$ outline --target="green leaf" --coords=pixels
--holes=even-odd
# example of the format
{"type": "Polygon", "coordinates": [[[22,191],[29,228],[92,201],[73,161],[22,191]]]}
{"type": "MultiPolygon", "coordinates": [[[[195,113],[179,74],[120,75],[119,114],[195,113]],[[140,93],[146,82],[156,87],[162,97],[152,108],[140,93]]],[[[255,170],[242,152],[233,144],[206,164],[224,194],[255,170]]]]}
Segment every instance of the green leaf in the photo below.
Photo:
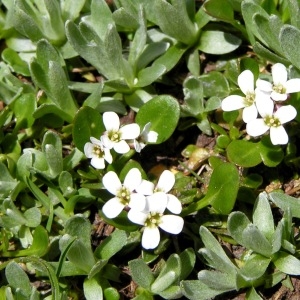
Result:
{"type": "Polygon", "coordinates": [[[215,55],[224,54],[232,52],[237,49],[240,45],[242,40],[232,34],[221,31],[215,30],[203,30],[199,40],[198,49],[206,53],[215,55]]]}
{"type": "Polygon", "coordinates": [[[282,49],[285,56],[293,65],[299,69],[300,69],[300,57],[299,52],[300,42],[299,37],[300,39],[300,30],[290,25],[285,25],[281,28],[279,38],[282,49]]]}
{"type": "Polygon", "coordinates": [[[206,284],[199,280],[188,280],[186,281],[181,281],[180,286],[181,286],[183,295],[187,297],[188,299],[193,300],[205,300],[210,299],[227,291],[220,290],[207,286],[206,284]]]}
{"type": "Polygon", "coordinates": [[[231,2],[225,1],[221,3],[219,0],[209,0],[204,3],[204,10],[210,15],[218,19],[220,19],[226,22],[234,22],[234,13],[233,8],[230,3],[231,2]]]}
{"type": "Polygon", "coordinates": [[[239,269],[237,281],[238,287],[239,289],[248,286],[254,285],[255,286],[257,282],[258,283],[260,278],[264,276],[269,265],[271,261],[271,259],[263,256],[262,255],[253,253],[245,262],[245,264],[239,269]],[[240,275],[242,277],[242,281],[240,277],[240,275]]]}
{"type": "Polygon", "coordinates": [[[98,246],[94,253],[95,256],[102,259],[109,259],[122,249],[126,244],[127,242],[127,236],[125,231],[117,229],[98,246]]]}
{"type": "Polygon", "coordinates": [[[173,1],[173,5],[165,1],[161,0],[154,1],[154,6],[156,13],[156,23],[161,29],[165,33],[175,38],[179,41],[185,44],[189,45],[193,45],[195,42],[197,33],[194,25],[187,14],[187,10],[185,2],[179,1],[173,1]]]}
{"type": "Polygon", "coordinates": [[[227,150],[227,154],[229,161],[230,161],[240,166],[250,168],[248,167],[253,167],[257,165],[262,162],[262,159],[259,150],[259,146],[258,144],[243,140],[234,140],[228,145],[227,150]]]}
{"type": "Polygon", "coordinates": [[[19,290],[23,296],[28,297],[30,296],[32,288],[31,287],[29,279],[27,275],[24,271],[20,266],[20,265],[13,261],[10,261],[5,270],[5,275],[6,279],[11,287],[16,290],[19,290]]]}
{"type": "Polygon", "coordinates": [[[293,217],[300,218],[300,212],[299,199],[295,198],[285,194],[277,192],[271,192],[269,195],[270,200],[275,203],[276,207],[277,206],[286,212],[287,212],[289,209],[293,217]]]}
{"type": "Polygon", "coordinates": [[[289,12],[290,17],[291,25],[297,28],[298,29],[300,29],[300,6],[298,1],[296,0],[289,0],[288,2],[287,0],[287,5],[289,12]]]}
{"type": "Polygon", "coordinates": [[[102,288],[97,278],[93,277],[94,278],[85,278],[84,282],[83,283],[83,288],[85,299],[90,300],[102,300],[103,298],[103,293],[102,288]]]}
{"type": "Polygon", "coordinates": [[[228,274],[217,271],[203,270],[198,273],[198,279],[203,283],[212,289],[214,289],[222,291],[222,293],[228,291],[237,289],[236,284],[236,278],[231,276],[228,276],[228,274]]]}
{"type": "Polygon", "coordinates": [[[128,263],[132,278],[138,285],[148,290],[150,290],[151,285],[154,281],[154,277],[150,269],[144,261],[143,259],[136,259],[129,261],[129,263],[128,263]]]}
{"type": "Polygon", "coordinates": [[[4,251],[1,255],[4,257],[16,257],[29,256],[33,256],[33,255],[41,257],[45,255],[47,253],[49,241],[47,231],[40,225],[34,229],[33,238],[33,242],[31,246],[27,249],[18,250],[12,251],[4,251]]]}
{"type": "Polygon", "coordinates": [[[232,262],[231,261],[225,253],[222,247],[215,237],[213,235],[206,227],[202,226],[201,225],[199,231],[203,244],[204,242],[204,246],[208,249],[210,249],[214,252],[225,262],[229,265],[231,265],[235,268],[232,262]]]}
{"type": "Polygon", "coordinates": [[[272,253],[272,244],[266,238],[257,228],[257,227],[252,224],[249,224],[244,230],[242,234],[244,243],[243,246],[267,257],[270,257],[272,253]]]}
{"type": "Polygon", "coordinates": [[[232,209],[235,203],[239,185],[239,176],[237,168],[233,164],[225,163],[218,166],[214,169],[212,174],[210,180],[207,193],[201,201],[208,201],[216,210],[222,214],[228,214],[232,209]]]}
{"type": "Polygon", "coordinates": [[[249,300],[263,300],[263,297],[262,299],[253,287],[250,288],[252,289],[248,289],[248,291],[246,293],[246,299],[249,300]]]}
{"type": "Polygon", "coordinates": [[[168,259],[162,269],[160,273],[151,286],[151,291],[156,294],[163,291],[168,288],[180,277],[181,269],[181,263],[180,258],[178,254],[172,254],[168,259]]]}
{"type": "Polygon", "coordinates": [[[137,78],[138,80],[136,84],[134,85],[137,87],[143,87],[147,86],[151,84],[155,81],[162,75],[165,73],[166,69],[167,68],[163,65],[156,64],[149,67],[143,69],[138,73],[137,78]]]}
{"type": "Polygon", "coordinates": [[[0,163],[0,197],[3,198],[7,197],[12,190],[17,186],[17,182],[10,174],[6,166],[1,162],[0,163]]]}
{"type": "Polygon", "coordinates": [[[177,125],[179,119],[180,113],[180,108],[177,100],[171,96],[167,95],[160,95],[153,98],[143,105],[138,112],[136,116],[136,123],[142,128],[149,122],[151,122],[151,130],[157,132],[158,136],[156,144],[160,144],[168,139],[174,131],[177,125]]]}
{"type": "Polygon", "coordinates": [[[259,229],[261,233],[263,233],[266,238],[271,242],[274,234],[274,221],[270,205],[268,199],[267,194],[265,193],[260,193],[255,202],[253,212],[253,224],[259,229]]]}
{"type": "Polygon", "coordinates": [[[196,259],[196,256],[194,251],[192,248],[188,248],[179,254],[179,255],[181,263],[181,267],[180,280],[182,280],[186,278],[192,271],[194,267],[196,259]]]}
{"type": "Polygon", "coordinates": [[[204,97],[211,97],[216,96],[221,98],[226,97],[229,93],[229,84],[225,76],[219,72],[215,71],[212,71],[207,74],[202,75],[201,74],[200,79],[203,84],[203,89],[204,97]]]}
{"type": "Polygon", "coordinates": [[[285,252],[279,251],[281,252],[278,252],[273,260],[272,260],[277,269],[278,269],[282,272],[291,275],[300,275],[300,260],[296,258],[296,257],[285,252]]]}
{"type": "Polygon", "coordinates": [[[94,137],[97,139],[99,139],[101,135],[105,130],[101,115],[100,116],[99,112],[92,108],[87,106],[84,106],[78,111],[74,119],[73,130],[72,134],[74,142],[76,146],[79,150],[83,152],[85,143],[90,142],[90,137],[94,137]]]}
{"type": "Polygon", "coordinates": [[[251,224],[250,220],[247,217],[244,213],[240,212],[236,211],[238,212],[233,212],[229,214],[227,223],[228,225],[228,230],[232,238],[238,243],[242,245],[244,245],[243,234],[244,230],[248,227],[247,226],[251,224]]]}
{"type": "Polygon", "coordinates": [[[3,50],[1,54],[3,60],[7,63],[13,68],[15,72],[21,74],[25,76],[30,76],[29,68],[27,63],[23,60],[21,58],[18,54],[17,52],[10,48],[7,48],[3,50]]]}

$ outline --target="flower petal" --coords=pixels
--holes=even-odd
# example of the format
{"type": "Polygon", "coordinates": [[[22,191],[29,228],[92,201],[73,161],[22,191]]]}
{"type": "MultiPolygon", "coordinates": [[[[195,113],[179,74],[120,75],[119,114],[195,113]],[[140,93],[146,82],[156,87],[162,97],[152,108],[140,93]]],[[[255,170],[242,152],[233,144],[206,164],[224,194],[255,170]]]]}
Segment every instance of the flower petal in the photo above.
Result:
{"type": "Polygon", "coordinates": [[[107,131],[114,130],[116,131],[119,130],[120,124],[120,120],[118,115],[114,112],[107,112],[103,113],[103,122],[105,127],[107,131]]]}
{"type": "Polygon", "coordinates": [[[127,153],[130,149],[129,145],[127,144],[125,140],[123,140],[119,141],[120,142],[114,144],[113,148],[117,153],[122,154],[127,153]]]}
{"type": "Polygon", "coordinates": [[[112,156],[110,152],[110,149],[106,148],[103,149],[104,153],[104,159],[110,164],[111,164],[113,160],[112,156]]]}
{"type": "Polygon", "coordinates": [[[106,217],[111,218],[111,219],[116,217],[120,214],[123,209],[125,205],[122,204],[117,197],[115,197],[106,202],[102,208],[102,210],[106,217]]]}
{"type": "Polygon", "coordinates": [[[273,115],[274,107],[274,103],[270,98],[258,97],[256,101],[256,106],[258,111],[261,116],[261,117],[265,118],[264,117],[273,115]]]}
{"type": "Polygon", "coordinates": [[[147,218],[148,214],[145,213],[138,210],[134,208],[131,208],[128,213],[127,216],[130,221],[136,224],[143,225],[144,225],[147,218]]]}
{"type": "Polygon", "coordinates": [[[276,85],[281,84],[285,85],[285,84],[287,81],[287,71],[286,67],[282,64],[281,63],[277,63],[273,65],[271,72],[272,72],[273,84],[276,85]]]}
{"type": "Polygon", "coordinates": [[[164,170],[160,176],[160,177],[156,186],[156,189],[160,191],[162,191],[166,193],[170,191],[174,185],[175,183],[175,176],[172,172],[168,170],[164,170]]]}
{"type": "Polygon", "coordinates": [[[287,134],[283,126],[278,126],[280,127],[271,127],[270,130],[270,138],[273,145],[282,145],[287,144],[289,139],[287,134]]]}
{"type": "Polygon", "coordinates": [[[173,213],[175,214],[179,214],[182,210],[182,205],[178,198],[175,196],[171,194],[167,194],[168,198],[167,209],[173,213]]]}
{"type": "Polygon", "coordinates": [[[168,195],[162,192],[157,192],[147,197],[146,206],[146,208],[145,209],[150,212],[152,212],[163,213],[165,210],[167,206],[168,200],[168,195]]]}
{"type": "Polygon", "coordinates": [[[143,248],[148,249],[153,249],[157,247],[159,243],[160,239],[160,233],[158,228],[156,227],[152,228],[146,227],[145,226],[142,238],[142,244],[143,248]]]}
{"type": "Polygon", "coordinates": [[[247,123],[252,120],[256,119],[258,114],[257,109],[255,104],[252,105],[247,107],[246,106],[243,110],[243,116],[242,114],[243,120],[246,124],[247,123]]]}
{"type": "Polygon", "coordinates": [[[102,182],[104,186],[111,194],[116,195],[118,190],[123,187],[122,186],[120,180],[115,172],[111,171],[110,171],[104,175],[102,181],[102,182]]]}
{"type": "Polygon", "coordinates": [[[107,149],[112,149],[115,143],[110,140],[107,134],[103,134],[101,137],[101,142],[103,143],[104,147],[109,148],[107,149]]]}
{"type": "Polygon", "coordinates": [[[101,141],[93,137],[90,137],[90,141],[94,144],[98,145],[102,147],[103,147],[103,145],[101,141]]]}
{"type": "Polygon", "coordinates": [[[249,135],[255,137],[264,134],[269,128],[265,123],[263,119],[259,118],[251,121],[246,125],[246,130],[249,135]]]}
{"type": "Polygon", "coordinates": [[[286,93],[290,93],[299,92],[300,90],[300,78],[293,78],[295,79],[291,79],[287,81],[285,85],[286,89],[286,93]]]}
{"type": "Polygon", "coordinates": [[[130,139],[134,139],[138,137],[140,134],[140,128],[138,124],[134,123],[130,124],[128,124],[121,127],[119,131],[120,131],[121,135],[121,138],[126,140],[130,139]]]}
{"type": "Polygon", "coordinates": [[[285,101],[287,99],[287,95],[285,92],[284,94],[273,91],[271,94],[271,98],[275,101],[285,101]]]}
{"type": "Polygon", "coordinates": [[[89,142],[87,142],[84,146],[84,151],[85,155],[87,158],[91,158],[94,157],[93,148],[94,150],[94,144],[93,144],[89,142]]]}
{"type": "Polygon", "coordinates": [[[156,142],[158,137],[158,133],[154,131],[149,131],[149,132],[145,138],[145,141],[150,143],[154,143],[156,142]]]}
{"type": "Polygon", "coordinates": [[[241,90],[245,95],[250,92],[251,93],[255,92],[254,91],[254,77],[253,73],[249,70],[244,70],[238,77],[238,84],[241,90]]]}
{"type": "Polygon", "coordinates": [[[165,215],[160,218],[161,222],[159,225],[159,227],[165,231],[173,234],[177,234],[181,232],[183,228],[184,222],[183,218],[179,216],[171,215],[165,215]]]}
{"type": "Polygon", "coordinates": [[[281,106],[274,114],[274,116],[278,118],[282,124],[286,123],[292,120],[296,117],[297,113],[297,110],[291,105],[287,105],[285,106],[281,106]]]}
{"type": "Polygon", "coordinates": [[[269,92],[269,94],[272,90],[272,84],[269,82],[265,80],[258,79],[256,82],[256,85],[257,89],[258,89],[264,92],[269,92]]]}
{"type": "Polygon", "coordinates": [[[91,164],[94,168],[99,169],[104,169],[105,167],[105,165],[104,158],[100,158],[96,156],[93,156],[91,160],[91,164]]]}
{"type": "Polygon", "coordinates": [[[237,110],[241,108],[245,107],[244,97],[237,95],[231,95],[222,100],[221,107],[223,111],[232,111],[237,110]]]}
{"type": "Polygon", "coordinates": [[[145,209],[146,203],[146,199],[144,195],[136,193],[132,193],[130,196],[130,201],[128,205],[130,208],[134,208],[135,210],[142,211],[145,209]]]}
{"type": "Polygon", "coordinates": [[[142,180],[142,178],[140,170],[136,168],[131,168],[133,169],[130,169],[125,178],[123,184],[127,189],[131,192],[135,189],[141,184],[142,180]]]}
{"type": "Polygon", "coordinates": [[[142,180],[141,184],[136,188],[136,192],[140,193],[147,196],[148,195],[152,195],[153,193],[154,188],[154,184],[151,182],[146,180],[142,180]]]}

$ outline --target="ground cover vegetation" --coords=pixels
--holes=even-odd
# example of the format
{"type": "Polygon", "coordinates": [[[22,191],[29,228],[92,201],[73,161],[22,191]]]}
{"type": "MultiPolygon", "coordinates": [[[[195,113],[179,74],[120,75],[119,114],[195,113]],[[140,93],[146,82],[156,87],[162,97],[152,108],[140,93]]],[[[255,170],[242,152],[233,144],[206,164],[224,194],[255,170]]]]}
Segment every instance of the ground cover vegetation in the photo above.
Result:
{"type": "Polygon", "coordinates": [[[0,78],[0,299],[86,299],[90,300],[213,299],[299,299],[300,288],[299,231],[300,205],[299,201],[300,71],[300,2],[296,0],[112,0],[1,0],[0,5],[0,25],[1,47],[0,78]]]}

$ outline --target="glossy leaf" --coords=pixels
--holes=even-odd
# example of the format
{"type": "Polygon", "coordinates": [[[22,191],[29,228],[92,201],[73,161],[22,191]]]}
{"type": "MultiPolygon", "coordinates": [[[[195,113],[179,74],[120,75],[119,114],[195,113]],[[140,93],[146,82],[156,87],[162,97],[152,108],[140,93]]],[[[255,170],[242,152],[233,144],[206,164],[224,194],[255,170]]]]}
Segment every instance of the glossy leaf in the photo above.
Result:
{"type": "Polygon", "coordinates": [[[171,96],[167,95],[161,95],[153,98],[143,105],[138,112],[136,116],[136,123],[142,128],[149,122],[151,122],[151,130],[157,132],[158,136],[156,144],[160,144],[169,138],[174,131],[177,125],[179,118],[180,114],[180,110],[179,105],[176,99],[171,96]]]}
{"type": "Polygon", "coordinates": [[[102,134],[105,130],[101,115],[100,116],[99,112],[87,106],[80,108],[74,119],[73,132],[72,133],[75,145],[79,150],[83,152],[83,150],[85,143],[90,142],[90,137],[94,137],[98,140],[102,134]]]}

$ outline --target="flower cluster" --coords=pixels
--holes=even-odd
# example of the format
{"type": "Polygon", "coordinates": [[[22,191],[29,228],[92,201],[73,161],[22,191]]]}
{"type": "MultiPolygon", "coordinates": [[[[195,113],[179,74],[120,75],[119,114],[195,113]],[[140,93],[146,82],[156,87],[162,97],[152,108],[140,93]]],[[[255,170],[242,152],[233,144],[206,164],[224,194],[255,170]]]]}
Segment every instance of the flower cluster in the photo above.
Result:
{"type": "Polygon", "coordinates": [[[273,83],[259,79],[256,82],[256,89],[254,82],[254,74],[249,70],[243,71],[238,77],[238,85],[245,96],[231,95],[225,98],[222,102],[222,109],[225,111],[231,111],[243,108],[242,118],[246,124],[246,131],[251,136],[256,137],[265,133],[269,130],[271,142],[275,145],[288,143],[288,136],[283,126],[282,125],[294,119],[297,113],[296,109],[291,105],[284,105],[284,101],[288,100],[288,94],[300,91],[300,78],[296,78],[288,80],[288,73],[286,68],[282,63],[277,63],[272,68],[272,75],[273,83]]]}
{"type": "Polygon", "coordinates": [[[145,249],[153,249],[158,246],[160,239],[160,235],[159,228],[172,234],[177,234],[182,231],[184,220],[179,216],[174,214],[179,214],[182,209],[181,202],[173,195],[168,193],[175,183],[175,176],[171,171],[165,170],[161,175],[156,186],[152,182],[142,179],[140,171],[136,168],[132,168],[127,174],[122,184],[116,173],[112,171],[106,173],[103,177],[103,185],[114,197],[105,203],[102,209],[103,213],[109,218],[114,218],[118,216],[124,208],[130,209],[128,213],[128,219],[132,222],[143,226],[142,245],[145,249]],[[163,214],[167,210],[173,214],[163,214]]]}
{"type": "Polygon", "coordinates": [[[103,115],[103,122],[106,130],[99,139],[90,136],[90,142],[86,143],[84,147],[84,152],[87,158],[91,158],[91,165],[97,169],[105,169],[105,161],[110,164],[112,163],[113,159],[110,151],[113,149],[116,153],[122,154],[127,153],[130,149],[130,144],[132,144],[137,152],[139,152],[145,147],[147,142],[155,143],[157,139],[158,135],[155,131],[150,131],[151,123],[147,123],[141,133],[139,124],[134,123],[121,126],[119,116],[114,112],[105,112],[103,115]]]}

